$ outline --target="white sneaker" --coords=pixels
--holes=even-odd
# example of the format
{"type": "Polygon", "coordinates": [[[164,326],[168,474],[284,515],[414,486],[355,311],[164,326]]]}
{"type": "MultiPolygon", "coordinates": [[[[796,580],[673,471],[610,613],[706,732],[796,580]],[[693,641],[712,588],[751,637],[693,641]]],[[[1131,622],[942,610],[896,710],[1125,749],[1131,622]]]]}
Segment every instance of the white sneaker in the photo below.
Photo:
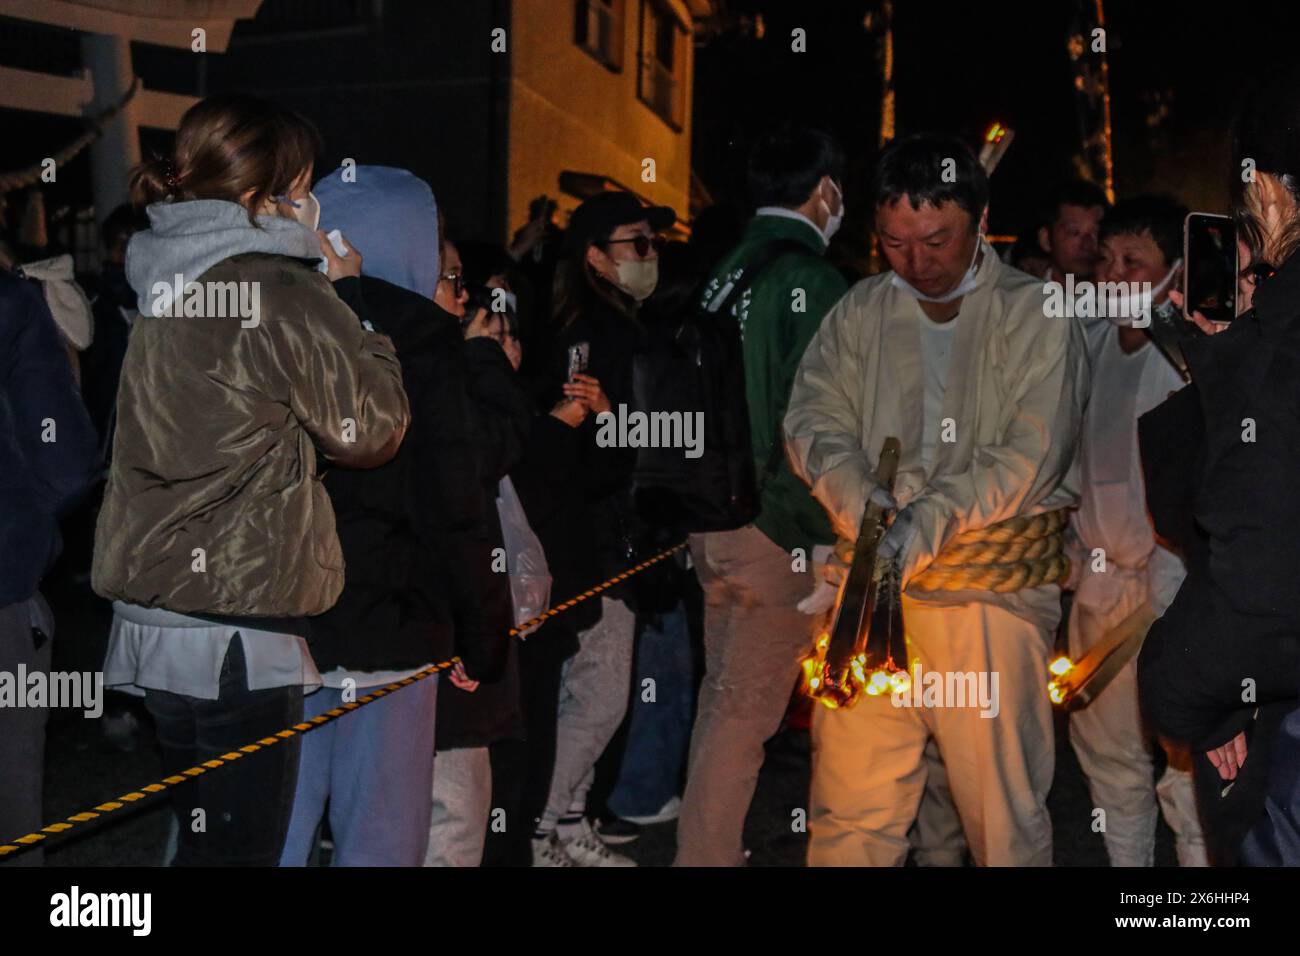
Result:
{"type": "Polygon", "coordinates": [[[568,840],[558,841],[558,845],[574,865],[582,867],[635,867],[639,864],[630,858],[611,850],[595,832],[588,821],[584,817],[581,834],[568,840]]]}
{"type": "Polygon", "coordinates": [[[631,816],[622,818],[629,822],[644,826],[663,823],[678,819],[682,804],[681,798],[677,796],[672,796],[657,813],[645,816],[631,816]]]}
{"type": "Polygon", "coordinates": [[[543,838],[533,837],[531,843],[533,867],[572,867],[576,865],[572,858],[563,850],[554,833],[543,838]]]}

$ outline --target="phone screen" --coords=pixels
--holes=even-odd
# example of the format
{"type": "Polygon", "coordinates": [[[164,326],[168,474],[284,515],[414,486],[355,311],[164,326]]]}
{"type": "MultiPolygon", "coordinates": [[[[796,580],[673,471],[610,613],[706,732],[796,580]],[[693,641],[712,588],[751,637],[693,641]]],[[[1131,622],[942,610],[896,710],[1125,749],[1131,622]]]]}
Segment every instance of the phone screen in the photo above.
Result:
{"type": "Polygon", "coordinates": [[[1238,271],[1236,232],[1235,224],[1229,216],[1195,212],[1188,215],[1185,221],[1184,242],[1184,312],[1189,317],[1198,310],[1208,320],[1221,322],[1233,321],[1236,314],[1238,271]]]}
{"type": "Polygon", "coordinates": [[[568,353],[567,380],[573,383],[575,375],[586,371],[589,357],[589,343],[584,341],[569,346],[568,353]]]}

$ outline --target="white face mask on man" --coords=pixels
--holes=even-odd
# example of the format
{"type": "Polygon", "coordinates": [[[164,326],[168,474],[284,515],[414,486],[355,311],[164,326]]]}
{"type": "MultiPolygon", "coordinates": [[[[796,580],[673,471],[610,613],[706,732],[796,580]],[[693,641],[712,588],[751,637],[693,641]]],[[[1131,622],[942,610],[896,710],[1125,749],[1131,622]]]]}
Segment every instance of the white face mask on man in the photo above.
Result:
{"type": "Polygon", "coordinates": [[[1113,325],[1121,327],[1135,326],[1141,328],[1150,324],[1152,303],[1171,282],[1182,263],[1182,258],[1176,259],[1162,280],[1149,292],[1140,291],[1116,297],[1106,302],[1106,317],[1113,325]]]}
{"type": "Polygon", "coordinates": [[[837,233],[842,223],[844,215],[844,197],[841,188],[832,180],[827,179],[835,189],[840,199],[838,210],[832,213],[829,206],[823,198],[819,201],[826,207],[827,219],[825,226],[821,230],[824,240],[828,244],[833,236],[837,233]]]}
{"type": "Polygon", "coordinates": [[[894,272],[891,278],[891,283],[894,287],[911,295],[920,301],[939,303],[947,303],[963,297],[976,288],[978,284],[978,269],[976,264],[983,241],[983,231],[978,234],[970,265],[961,279],[953,289],[939,296],[928,296],[894,272]]]}

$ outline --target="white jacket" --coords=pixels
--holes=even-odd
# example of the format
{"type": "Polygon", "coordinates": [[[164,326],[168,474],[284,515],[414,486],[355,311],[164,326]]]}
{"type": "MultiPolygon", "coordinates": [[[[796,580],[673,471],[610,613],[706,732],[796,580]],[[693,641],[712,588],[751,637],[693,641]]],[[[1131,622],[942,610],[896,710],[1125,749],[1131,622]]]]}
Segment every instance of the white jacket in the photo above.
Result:
{"type": "MultiPolygon", "coordinates": [[[[891,286],[889,272],[860,281],[829,313],[803,356],[784,423],[787,445],[794,466],[829,512],[839,535],[855,539],[868,494],[877,483],[874,470],[886,437],[899,437],[903,449],[895,492],[902,506],[911,502],[918,532],[904,557],[904,582],[925,569],[953,536],[1019,515],[1040,513],[1076,504],[1079,498],[1071,469],[1088,387],[1088,363],[1082,331],[1076,319],[1045,317],[1043,282],[1005,265],[986,243],[976,288],[961,302],[941,415],[955,424],[955,441],[941,442],[928,471],[920,461],[923,402],[918,302],[910,295],[891,286]]],[[[930,603],[947,604],[987,601],[1024,614],[1028,600],[1051,621],[1060,615],[1055,585],[1036,596],[972,591],[911,594],[930,603]]]]}

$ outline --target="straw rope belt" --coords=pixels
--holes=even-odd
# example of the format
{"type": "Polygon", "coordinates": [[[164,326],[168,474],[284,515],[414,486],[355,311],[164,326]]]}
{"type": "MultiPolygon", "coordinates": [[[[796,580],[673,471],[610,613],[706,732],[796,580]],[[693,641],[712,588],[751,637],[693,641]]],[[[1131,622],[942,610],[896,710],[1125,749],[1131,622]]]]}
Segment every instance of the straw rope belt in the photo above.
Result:
{"type": "Polygon", "coordinates": [[[1069,561],[1064,552],[1063,532],[1068,520],[1068,508],[1029,516],[1017,516],[987,527],[968,531],[953,538],[924,572],[912,579],[907,587],[923,590],[987,590],[1000,593],[1063,582],[1069,575],[1069,561]]]}

